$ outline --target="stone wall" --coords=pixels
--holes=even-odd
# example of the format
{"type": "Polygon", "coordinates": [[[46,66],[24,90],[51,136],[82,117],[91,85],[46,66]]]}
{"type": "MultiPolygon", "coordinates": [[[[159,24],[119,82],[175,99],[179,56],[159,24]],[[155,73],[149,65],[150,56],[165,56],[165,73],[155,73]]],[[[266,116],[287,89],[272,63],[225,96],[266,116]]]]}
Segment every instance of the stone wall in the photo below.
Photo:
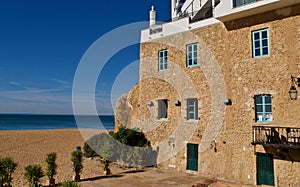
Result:
{"type": "MultiPolygon", "coordinates": [[[[300,5],[279,10],[225,23],[216,24],[211,26],[155,40],[141,44],[140,82],[129,94],[127,98],[131,109],[131,115],[130,126],[139,128],[144,131],[155,147],[159,148],[160,152],[158,160],[161,165],[185,172],[187,162],[186,143],[192,143],[199,144],[198,174],[203,176],[228,180],[246,184],[256,184],[256,152],[266,152],[261,146],[252,146],[252,126],[263,125],[286,127],[299,127],[300,115],[300,99],[291,101],[288,94],[291,84],[291,75],[296,76],[300,75],[300,5]],[[252,48],[251,31],[265,28],[269,28],[270,56],[259,58],[252,58],[252,48]],[[273,123],[259,123],[255,121],[254,96],[260,94],[272,94],[272,107],[273,123]],[[199,66],[191,67],[186,67],[186,45],[195,42],[199,43],[199,66]],[[198,107],[199,119],[194,121],[186,120],[186,98],[198,98],[198,107]],[[157,120],[157,99],[168,99],[168,119],[157,120]],[[158,72],[158,50],[168,49],[168,70],[158,72]],[[225,105],[221,102],[222,98],[230,98],[233,105],[225,105]],[[172,103],[173,100],[179,100],[181,104],[177,106],[172,103]],[[146,101],[151,101],[153,106],[146,105],[146,101]]],[[[275,181],[277,186],[300,186],[300,163],[274,159],[275,181]]]]}

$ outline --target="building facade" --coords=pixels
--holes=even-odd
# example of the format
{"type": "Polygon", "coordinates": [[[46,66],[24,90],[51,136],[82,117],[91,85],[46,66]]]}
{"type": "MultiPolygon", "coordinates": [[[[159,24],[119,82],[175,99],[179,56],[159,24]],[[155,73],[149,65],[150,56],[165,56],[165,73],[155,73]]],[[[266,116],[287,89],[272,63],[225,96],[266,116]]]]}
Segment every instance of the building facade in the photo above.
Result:
{"type": "MultiPolygon", "coordinates": [[[[126,95],[119,99],[116,109],[116,127],[121,126],[141,129],[158,151],[158,162],[161,166],[180,171],[191,172],[201,176],[226,180],[244,184],[263,184],[279,186],[300,186],[300,114],[300,98],[296,99],[300,84],[300,0],[172,0],[172,21],[164,24],[155,24],[155,20],[151,22],[149,29],[141,31],[140,62],[140,82],[126,95]]],[[[151,19],[156,19],[153,8],[151,19]]]]}

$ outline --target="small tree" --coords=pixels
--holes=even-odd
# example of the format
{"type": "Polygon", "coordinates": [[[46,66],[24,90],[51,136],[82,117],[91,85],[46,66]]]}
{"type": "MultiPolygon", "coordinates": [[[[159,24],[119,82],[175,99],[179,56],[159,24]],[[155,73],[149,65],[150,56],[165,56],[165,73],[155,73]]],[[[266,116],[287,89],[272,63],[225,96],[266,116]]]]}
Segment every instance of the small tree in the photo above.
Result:
{"type": "Polygon", "coordinates": [[[41,179],[44,175],[42,168],[40,165],[27,165],[29,166],[25,167],[25,176],[28,182],[30,187],[36,187],[41,186],[40,183],[40,177],[41,179]]]}
{"type": "Polygon", "coordinates": [[[71,162],[72,160],[73,169],[75,173],[75,176],[74,181],[76,182],[80,181],[80,174],[82,171],[83,167],[82,163],[82,159],[83,153],[80,151],[75,151],[72,153],[71,162]]]}
{"type": "Polygon", "coordinates": [[[15,170],[17,166],[17,163],[14,162],[12,158],[8,157],[9,158],[0,158],[0,187],[11,187],[12,179],[12,174],[15,170]]]}
{"type": "Polygon", "coordinates": [[[47,164],[46,176],[48,177],[49,181],[49,185],[55,185],[55,181],[54,176],[55,175],[57,174],[56,170],[57,166],[56,162],[57,154],[54,152],[48,154],[46,160],[45,160],[47,164]]]}
{"type": "Polygon", "coordinates": [[[111,173],[111,171],[109,167],[109,160],[108,160],[104,157],[101,158],[101,162],[103,165],[103,170],[105,174],[106,175],[110,175],[111,173]]]}

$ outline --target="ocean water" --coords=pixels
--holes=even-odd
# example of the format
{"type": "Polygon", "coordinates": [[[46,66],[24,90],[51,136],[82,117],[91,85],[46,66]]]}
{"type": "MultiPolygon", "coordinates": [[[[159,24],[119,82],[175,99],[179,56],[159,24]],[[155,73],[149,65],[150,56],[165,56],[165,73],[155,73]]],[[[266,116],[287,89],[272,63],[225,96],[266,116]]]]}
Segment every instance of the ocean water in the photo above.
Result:
{"type": "Polygon", "coordinates": [[[110,130],[114,129],[114,115],[100,116],[87,116],[89,115],[76,116],[76,118],[72,115],[44,115],[12,114],[0,114],[0,130],[34,130],[57,129],[63,129],[78,128],[78,127],[82,128],[103,129],[110,130]],[[100,118],[101,123],[98,122],[100,118]],[[79,119],[79,123],[75,122],[78,121],[79,119]]]}

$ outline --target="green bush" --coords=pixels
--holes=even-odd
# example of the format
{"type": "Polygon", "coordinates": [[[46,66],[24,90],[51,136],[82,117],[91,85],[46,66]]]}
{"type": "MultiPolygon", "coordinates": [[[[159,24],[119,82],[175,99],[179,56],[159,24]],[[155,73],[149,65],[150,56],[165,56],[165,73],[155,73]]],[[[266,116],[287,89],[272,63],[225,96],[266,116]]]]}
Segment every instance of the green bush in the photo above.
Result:
{"type": "Polygon", "coordinates": [[[118,131],[117,133],[111,133],[111,136],[115,139],[119,141],[120,143],[131,146],[143,147],[147,147],[151,146],[151,145],[150,141],[148,141],[143,133],[138,131],[134,129],[127,129],[123,127],[121,127],[118,131]]]}
{"type": "Polygon", "coordinates": [[[12,179],[12,174],[15,170],[17,166],[17,163],[14,162],[12,158],[8,157],[6,158],[0,158],[0,187],[11,187],[12,179]]]}
{"type": "Polygon", "coordinates": [[[102,158],[104,158],[111,161],[116,160],[118,156],[114,150],[115,147],[118,146],[116,141],[109,135],[105,133],[101,133],[92,137],[88,140],[85,143],[83,148],[84,152],[84,156],[89,157],[99,156],[102,158]]]}
{"type": "Polygon", "coordinates": [[[41,179],[44,175],[42,168],[40,165],[27,165],[29,166],[25,167],[25,175],[26,179],[29,184],[30,187],[37,187],[41,186],[40,183],[40,177],[41,179]]]}
{"type": "Polygon", "coordinates": [[[85,142],[83,148],[84,152],[84,156],[88,158],[93,158],[91,157],[99,156],[90,146],[87,142],[85,142]]]}
{"type": "Polygon", "coordinates": [[[80,151],[74,151],[72,154],[71,160],[74,172],[75,172],[75,180],[76,182],[80,181],[80,174],[82,171],[83,167],[82,163],[83,159],[82,160],[83,153],[80,151]]]}
{"type": "Polygon", "coordinates": [[[55,183],[54,176],[55,175],[57,174],[56,170],[57,166],[56,162],[57,154],[54,152],[48,154],[45,161],[46,161],[47,165],[46,176],[47,176],[49,180],[49,184],[52,185],[56,184],[55,183]]]}
{"type": "Polygon", "coordinates": [[[150,141],[147,140],[144,134],[133,129],[120,128],[117,133],[109,133],[111,134],[102,133],[94,136],[85,142],[84,149],[85,156],[90,157],[96,156],[96,155],[100,156],[103,160],[107,160],[113,162],[118,161],[122,162],[124,166],[148,166],[156,164],[157,152],[152,149],[150,141]]]}
{"type": "Polygon", "coordinates": [[[76,182],[70,181],[66,181],[64,182],[59,186],[62,187],[80,187],[80,185],[76,182]]]}

